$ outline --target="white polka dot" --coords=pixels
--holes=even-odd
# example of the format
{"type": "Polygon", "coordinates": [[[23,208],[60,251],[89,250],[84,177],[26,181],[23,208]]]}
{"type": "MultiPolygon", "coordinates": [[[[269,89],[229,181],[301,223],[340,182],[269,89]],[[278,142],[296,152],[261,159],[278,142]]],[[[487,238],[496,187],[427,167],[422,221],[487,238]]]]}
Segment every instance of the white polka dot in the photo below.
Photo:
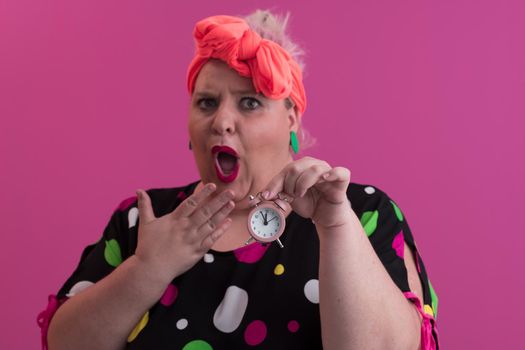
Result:
{"type": "Polygon", "coordinates": [[[182,330],[186,328],[188,324],[188,323],[187,319],[181,318],[183,319],[178,320],[176,324],[177,329],[182,330]]]}
{"type": "Polygon", "coordinates": [[[226,291],[223,299],[215,311],[213,318],[213,322],[216,328],[225,333],[230,333],[236,330],[239,326],[244,316],[248,302],[248,295],[246,291],[236,286],[229,286],[226,291]]]}
{"type": "Polygon", "coordinates": [[[134,207],[130,209],[128,213],[128,220],[129,226],[127,227],[131,228],[135,226],[136,225],[139,213],[138,208],[136,207],[134,207]]]}
{"type": "Polygon", "coordinates": [[[319,303],[319,281],[316,279],[311,279],[305,284],[304,289],[304,293],[306,297],[310,302],[315,303],[319,303]]]}
{"type": "Polygon", "coordinates": [[[214,257],[213,254],[208,253],[207,252],[204,256],[203,260],[207,263],[211,263],[214,261],[214,257]]]}
{"type": "Polygon", "coordinates": [[[375,188],[371,186],[367,186],[367,188],[366,186],[364,190],[367,194],[371,194],[375,193],[375,188]]]}
{"type": "Polygon", "coordinates": [[[87,281],[80,281],[74,285],[66,295],[67,297],[71,297],[81,292],[94,284],[93,282],[87,281]]]}

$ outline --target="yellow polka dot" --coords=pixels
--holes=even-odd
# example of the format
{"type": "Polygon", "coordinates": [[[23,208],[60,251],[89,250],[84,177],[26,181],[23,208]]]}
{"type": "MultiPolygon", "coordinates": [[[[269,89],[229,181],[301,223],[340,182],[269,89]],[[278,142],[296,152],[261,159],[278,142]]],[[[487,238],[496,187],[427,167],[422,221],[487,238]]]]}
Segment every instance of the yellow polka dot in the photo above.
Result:
{"type": "Polygon", "coordinates": [[[149,312],[150,311],[146,312],[142,318],[137,324],[128,337],[127,341],[130,342],[132,342],[138,335],[147,324],[149,320],[149,312]]]}
{"type": "Polygon", "coordinates": [[[284,269],[285,270],[283,265],[282,264],[278,264],[278,266],[277,264],[274,270],[274,274],[276,275],[280,275],[284,273],[284,269]]]}
{"type": "Polygon", "coordinates": [[[431,306],[427,304],[425,304],[423,310],[424,308],[424,312],[429,315],[433,317],[434,315],[433,310],[431,306]]]}

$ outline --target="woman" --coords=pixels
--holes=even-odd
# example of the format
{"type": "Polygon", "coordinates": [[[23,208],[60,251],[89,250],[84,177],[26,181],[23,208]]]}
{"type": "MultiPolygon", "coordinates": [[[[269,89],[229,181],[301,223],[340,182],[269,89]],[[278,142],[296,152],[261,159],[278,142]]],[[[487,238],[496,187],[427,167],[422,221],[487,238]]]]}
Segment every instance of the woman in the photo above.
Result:
{"type": "MultiPolygon", "coordinates": [[[[79,266],[39,317],[45,347],[48,340],[50,349],[165,349],[217,349],[256,346],[269,349],[290,348],[326,348],[437,349],[437,330],[434,318],[437,301],[405,218],[393,201],[379,189],[350,182],[350,170],[333,166],[322,160],[306,157],[294,160],[291,151],[297,151],[297,133],[301,133],[301,120],[306,104],[300,65],[282,46],[286,46],[286,37],[269,29],[276,20],[270,13],[258,12],[250,17],[251,27],[241,18],[214,15],[198,22],[194,32],[198,50],[188,70],[188,87],[191,97],[188,122],[190,142],[201,179],[187,186],[167,189],[138,190],[137,196],[123,201],[115,211],[100,241],[84,250],[79,266]],[[266,244],[250,239],[248,217],[255,203],[264,200],[279,203],[286,219],[286,228],[279,241],[284,245],[266,244]]],[[[277,218],[262,214],[261,221],[264,225],[277,218]]]]}

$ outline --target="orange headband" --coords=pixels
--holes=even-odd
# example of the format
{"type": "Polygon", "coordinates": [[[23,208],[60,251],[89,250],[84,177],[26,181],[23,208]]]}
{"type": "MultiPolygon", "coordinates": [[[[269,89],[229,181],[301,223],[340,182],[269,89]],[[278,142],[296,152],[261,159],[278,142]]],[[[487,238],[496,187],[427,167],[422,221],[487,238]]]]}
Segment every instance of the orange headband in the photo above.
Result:
{"type": "Polygon", "coordinates": [[[251,77],[256,93],[262,92],[267,98],[278,99],[290,97],[302,115],[306,107],[306,98],[302,78],[302,73],[300,68],[287,51],[275,42],[261,38],[259,34],[251,30],[246,22],[240,18],[222,15],[205,18],[197,23],[193,33],[196,43],[196,53],[188,69],[187,76],[188,91],[192,94],[197,76],[204,64],[211,58],[216,58],[226,62],[229,66],[237,71],[241,76],[251,77]]]}

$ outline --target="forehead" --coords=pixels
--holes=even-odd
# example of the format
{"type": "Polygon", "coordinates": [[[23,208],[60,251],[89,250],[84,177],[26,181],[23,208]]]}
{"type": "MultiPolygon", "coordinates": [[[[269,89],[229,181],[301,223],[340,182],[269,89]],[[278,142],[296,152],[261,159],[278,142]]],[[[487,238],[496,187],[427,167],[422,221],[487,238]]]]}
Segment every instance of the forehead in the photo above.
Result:
{"type": "Polygon", "coordinates": [[[209,91],[217,91],[228,90],[232,92],[246,92],[255,93],[252,81],[250,78],[240,76],[237,71],[231,68],[225,63],[219,60],[212,59],[205,64],[201,69],[196,80],[194,92],[209,91]]]}

